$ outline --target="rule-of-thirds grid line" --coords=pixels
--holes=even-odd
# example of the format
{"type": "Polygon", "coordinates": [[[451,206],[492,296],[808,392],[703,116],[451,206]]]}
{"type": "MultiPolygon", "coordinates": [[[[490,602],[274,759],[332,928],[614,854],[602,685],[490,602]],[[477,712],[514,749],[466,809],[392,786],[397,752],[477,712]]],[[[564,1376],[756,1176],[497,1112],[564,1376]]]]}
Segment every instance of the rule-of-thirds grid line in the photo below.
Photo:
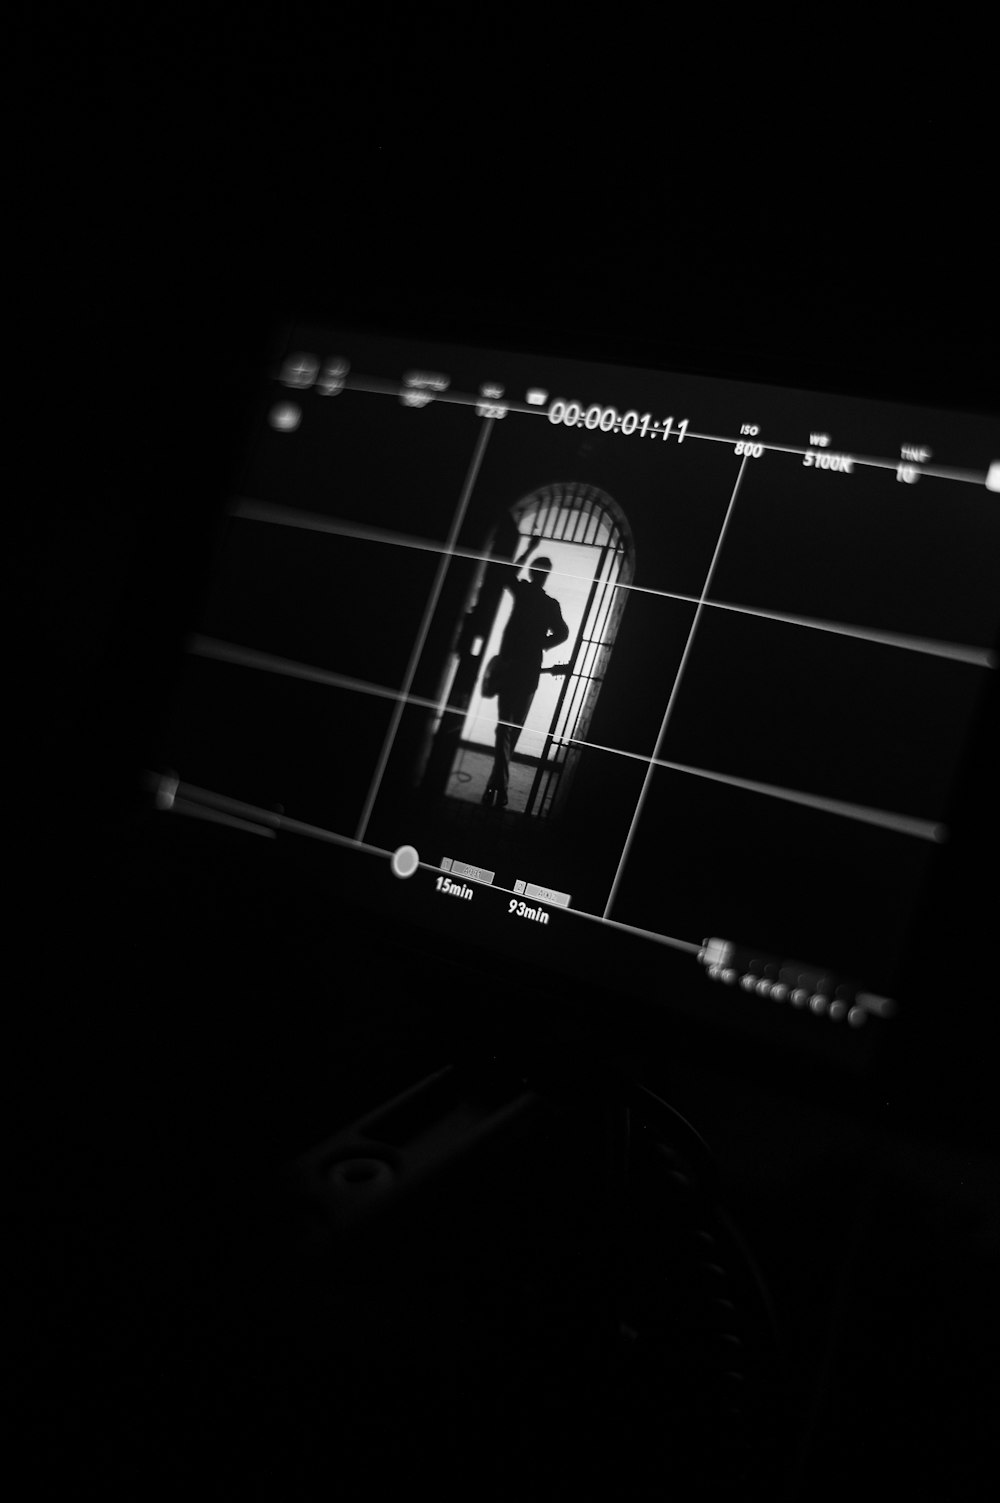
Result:
{"type": "MultiPolygon", "coordinates": [[[[986,648],[971,647],[928,638],[921,638],[853,626],[848,623],[798,616],[706,597],[703,603],[706,608],[745,615],[779,624],[826,632],[890,648],[913,651],[989,669],[997,667],[996,654],[986,648]]],[[[315,514],[241,498],[231,509],[233,515],[242,520],[320,531],[391,547],[399,547],[486,563],[508,563],[478,550],[448,546],[436,540],[417,538],[387,530],[360,527],[315,514]]],[[[653,587],[615,581],[610,588],[697,606],[700,597],[653,587]]],[[[586,583],[588,577],[553,569],[549,577],[586,583]]]]}
{"type": "MultiPolygon", "coordinates": [[[[751,441],[728,435],[706,433],[686,428],[682,436],[673,432],[649,432],[638,436],[669,444],[671,437],[678,437],[678,448],[685,442],[696,441],[734,446],[742,441],[759,445],[764,453],[771,452],[804,456],[809,453],[835,453],[865,467],[898,470],[902,465],[912,469],[921,475],[983,486],[988,478],[985,472],[931,465],[921,461],[860,455],[853,452],[778,444],[754,437],[751,441]]],[[[450,391],[420,392],[427,400],[419,404],[421,408],[441,403],[446,405],[502,408],[505,414],[551,419],[546,406],[529,405],[506,399],[496,400],[450,391]]],[[[416,395],[414,389],[388,380],[348,377],[343,384],[343,390],[385,397],[416,395]]],[[[584,424],[586,431],[608,431],[590,428],[584,424]]],[[[293,390],[306,390],[310,388],[292,386],[293,390]]],[[[615,436],[636,437],[636,429],[632,434],[615,436]]],[[[497,421],[491,415],[486,421],[497,421]]],[[[587,404],[591,406],[613,404],[587,404]]]]}
{"type": "MultiPolygon", "coordinates": [[[[561,734],[558,740],[578,747],[641,763],[647,766],[696,776],[747,791],[784,800],[921,838],[942,841],[947,833],[940,824],[848,802],[737,777],[707,768],[701,768],[561,734]]],[[[275,673],[345,691],[399,702],[439,713],[437,701],[411,694],[401,698],[400,691],[350,678],[209,638],[191,638],[187,650],[193,655],[258,671],[275,673]]]]}
{"type": "MultiPolygon", "coordinates": [[[[679,690],[712,579],[748,460],[745,456],[738,472],[699,599],[676,673],[654,748],[654,759],[659,751],[679,690]]],[[[652,762],[645,775],[604,911],[605,918],[610,916],[654,773],[652,762]]]]}
{"type": "Polygon", "coordinates": [[[472,459],[456,508],[447,542],[428,599],[420,629],[415,640],[401,690],[402,696],[395,709],[356,832],[356,838],[363,840],[405,706],[405,698],[411,687],[451,561],[452,554],[475,484],[487,443],[494,425],[493,420],[488,420],[484,425],[476,445],[472,459]]]}

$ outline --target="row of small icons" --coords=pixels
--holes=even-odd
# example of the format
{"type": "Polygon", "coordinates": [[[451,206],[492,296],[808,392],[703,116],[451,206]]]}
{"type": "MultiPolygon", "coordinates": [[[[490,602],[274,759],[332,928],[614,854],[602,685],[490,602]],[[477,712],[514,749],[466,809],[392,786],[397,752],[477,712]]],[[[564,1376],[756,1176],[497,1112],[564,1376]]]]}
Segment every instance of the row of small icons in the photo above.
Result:
{"type": "MultiPolygon", "coordinates": [[[[512,892],[517,895],[534,898],[559,907],[570,907],[571,894],[520,879],[514,882],[512,892]]],[[[454,876],[465,877],[486,885],[493,885],[496,872],[444,857],[441,862],[441,870],[454,876]]]]}
{"type": "MultiPolygon", "coordinates": [[[[285,359],[279,379],[290,388],[303,390],[314,387],[322,395],[336,395],[344,390],[351,363],[342,356],[327,357],[324,361],[310,353],[296,352],[285,359]]],[[[413,408],[423,408],[450,388],[450,377],[444,374],[412,369],[404,374],[399,399],[402,405],[413,408]]],[[[501,383],[487,381],[479,384],[476,415],[486,418],[503,419],[509,408],[504,404],[505,388],[501,383]]],[[[282,431],[291,431],[298,427],[302,411],[292,402],[282,402],[273,407],[270,416],[272,426],[282,431]]],[[[543,407],[548,402],[549,392],[543,388],[529,387],[523,396],[527,407],[543,407]]],[[[1000,461],[992,461],[984,481],[988,490],[1000,493],[1000,461]]],[[[905,464],[899,466],[899,478],[913,482],[921,471],[916,465],[905,464]]],[[[824,450],[829,441],[827,434],[813,434],[810,439],[824,450]]],[[[821,468],[827,467],[825,456],[816,457],[821,468]]],[[[920,451],[920,459],[930,452],[920,451]]],[[[830,456],[842,461],[846,456],[830,456]]]]}
{"type": "Polygon", "coordinates": [[[891,999],[856,989],[851,983],[839,981],[829,973],[806,967],[797,962],[764,960],[752,956],[750,951],[740,952],[731,942],[717,938],[706,939],[697,959],[705,966],[709,979],[740,988],[744,991],[781,1003],[786,1001],[794,1008],[807,1009],[817,1016],[825,1016],[835,1022],[845,1020],[851,1028],[863,1026],[872,1014],[884,1019],[892,1017],[897,1009],[891,999]]]}
{"type": "MultiPolygon", "coordinates": [[[[337,395],[344,389],[351,364],[343,356],[329,357],[323,361],[313,354],[297,352],[285,360],[279,379],[287,386],[301,390],[313,387],[322,395],[337,395]]],[[[421,408],[449,389],[450,377],[439,373],[414,370],[404,373],[400,400],[403,405],[421,408]]],[[[479,388],[477,410],[482,416],[504,416],[507,408],[496,405],[504,395],[505,388],[497,382],[482,382],[479,388]]],[[[548,398],[548,391],[533,387],[526,390],[524,400],[530,406],[543,407],[548,398]]]]}

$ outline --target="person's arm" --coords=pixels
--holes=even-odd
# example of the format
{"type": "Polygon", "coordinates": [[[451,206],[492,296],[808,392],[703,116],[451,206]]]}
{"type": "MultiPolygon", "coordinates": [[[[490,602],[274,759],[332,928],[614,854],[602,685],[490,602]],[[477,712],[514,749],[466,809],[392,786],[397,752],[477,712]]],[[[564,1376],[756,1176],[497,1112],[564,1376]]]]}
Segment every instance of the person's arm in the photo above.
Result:
{"type": "Polygon", "coordinates": [[[554,615],[558,623],[549,627],[544,650],[554,648],[566,641],[569,635],[569,629],[563,617],[558,603],[554,602],[555,606],[554,615]]]}

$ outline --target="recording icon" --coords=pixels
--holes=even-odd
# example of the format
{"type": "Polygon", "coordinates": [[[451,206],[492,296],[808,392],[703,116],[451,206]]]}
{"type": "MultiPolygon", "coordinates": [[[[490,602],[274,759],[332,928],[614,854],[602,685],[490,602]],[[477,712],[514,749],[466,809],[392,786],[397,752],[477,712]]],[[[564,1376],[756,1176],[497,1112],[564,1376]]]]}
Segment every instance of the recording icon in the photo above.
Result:
{"type": "Polygon", "coordinates": [[[548,393],[542,389],[532,388],[527,391],[526,396],[526,400],[529,405],[540,406],[544,404],[547,399],[548,393]]]}

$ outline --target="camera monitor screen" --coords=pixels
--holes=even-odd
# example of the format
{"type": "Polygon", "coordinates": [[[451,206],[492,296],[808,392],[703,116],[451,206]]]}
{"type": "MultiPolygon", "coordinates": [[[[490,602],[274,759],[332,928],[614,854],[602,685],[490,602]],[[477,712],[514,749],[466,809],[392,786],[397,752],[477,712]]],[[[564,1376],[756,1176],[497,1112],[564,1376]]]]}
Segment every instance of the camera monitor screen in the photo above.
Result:
{"type": "Polygon", "coordinates": [[[948,839],[948,802],[996,657],[1000,547],[1000,433],[989,418],[721,379],[298,327],[275,363],[239,491],[228,505],[210,591],[190,636],[157,793],[158,807],[239,831],[249,844],[307,852],[328,892],[394,926],[475,948],[485,960],[600,983],[751,1028],[798,1028],[820,1047],[879,1031],[898,1011],[909,924],[938,850],[948,839]]]}

